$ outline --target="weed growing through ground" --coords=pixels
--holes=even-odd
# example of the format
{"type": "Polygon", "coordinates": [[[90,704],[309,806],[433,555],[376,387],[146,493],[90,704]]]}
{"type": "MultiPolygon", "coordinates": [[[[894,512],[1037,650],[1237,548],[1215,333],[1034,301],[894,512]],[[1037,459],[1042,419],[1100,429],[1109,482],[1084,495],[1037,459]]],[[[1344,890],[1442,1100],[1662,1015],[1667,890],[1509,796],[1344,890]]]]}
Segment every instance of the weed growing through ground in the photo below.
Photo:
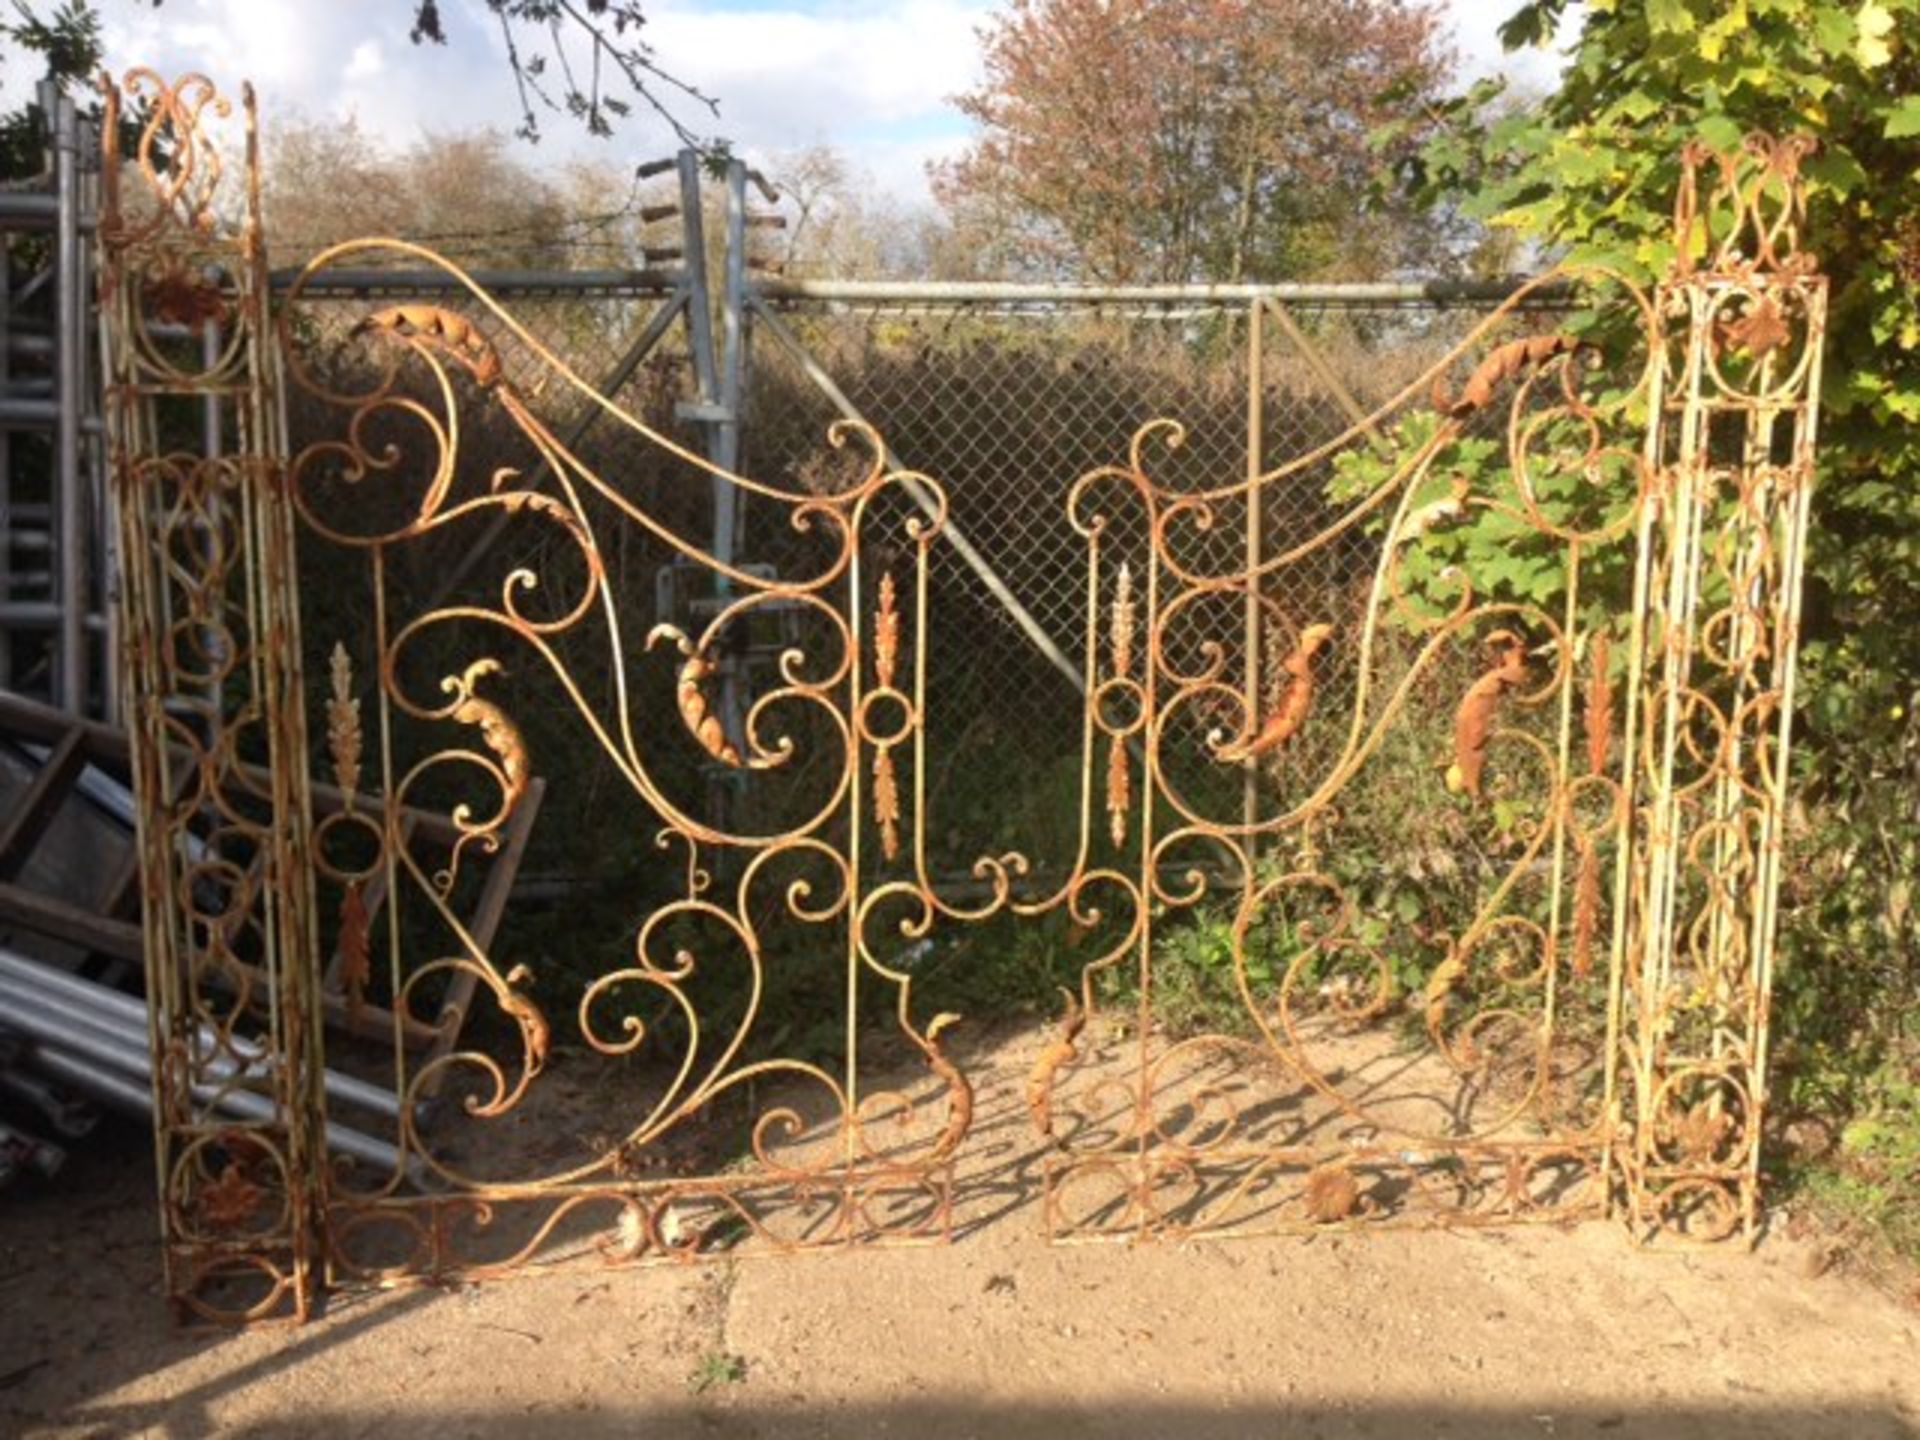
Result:
{"type": "Polygon", "coordinates": [[[743,1357],[724,1351],[712,1351],[705,1354],[688,1380],[690,1393],[701,1394],[718,1387],[744,1383],[747,1377],[747,1363],[743,1357]]]}

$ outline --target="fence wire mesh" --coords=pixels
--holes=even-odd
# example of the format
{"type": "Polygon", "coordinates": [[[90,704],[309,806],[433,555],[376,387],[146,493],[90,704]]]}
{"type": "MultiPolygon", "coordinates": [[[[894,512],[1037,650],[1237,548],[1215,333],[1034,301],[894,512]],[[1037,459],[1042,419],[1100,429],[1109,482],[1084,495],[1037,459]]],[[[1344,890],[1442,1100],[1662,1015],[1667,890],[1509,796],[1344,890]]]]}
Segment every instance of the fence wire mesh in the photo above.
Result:
{"type": "MultiPolygon", "coordinates": [[[[1088,638],[1087,541],[1068,512],[1074,482],[1103,466],[1126,465],[1131,438],[1153,420],[1176,419],[1185,431],[1177,448],[1152,440],[1144,451],[1157,476],[1186,491],[1231,486],[1248,475],[1252,379],[1258,371],[1261,470],[1326,446],[1413,381],[1487,313],[1477,306],[1314,304],[1263,317],[1260,363],[1252,366],[1244,305],[918,307],[830,304],[788,305],[781,317],[805,351],[884,438],[896,464],[935,477],[948,496],[948,541],[935,549],[931,667],[929,813],[938,818],[939,865],[959,870],[980,854],[1019,848],[1042,869],[1069,867],[1078,825],[1081,671],[1088,638]]],[[[824,430],[840,412],[772,334],[755,336],[746,447],[749,470],[803,485],[818,477],[824,430]]],[[[1360,604],[1374,555],[1359,535],[1351,546],[1324,548],[1272,576],[1269,631],[1340,619],[1360,604]]],[[[1258,550],[1268,558],[1319,534],[1337,517],[1331,463],[1311,464],[1264,496],[1258,550]]],[[[1175,552],[1196,571],[1221,575],[1242,565],[1249,551],[1245,498],[1232,496],[1170,533],[1175,552]]],[[[1148,550],[1144,510],[1107,503],[1102,548],[1108,570],[1148,550]]],[[[1238,674],[1245,646],[1241,612],[1224,603],[1217,623],[1199,632],[1219,645],[1226,674],[1238,674]]],[[[780,567],[787,536],[762,530],[744,536],[745,553],[780,567]]],[[[1262,638],[1269,659],[1284,653],[1284,632],[1262,638]]]]}
{"type": "MultiPolygon", "coordinates": [[[[1147,459],[1164,481],[1194,492],[1234,485],[1249,473],[1250,423],[1260,425],[1258,468],[1269,469],[1325,447],[1411,383],[1487,313],[1476,303],[1351,303],[1334,298],[1263,315],[1258,365],[1249,351],[1250,310],[1237,304],[778,302],[779,327],[753,326],[743,421],[743,470],[783,490],[822,492],[845,484],[868,457],[857,443],[835,448],[827,437],[844,412],[816,381],[822,372],[884,439],[893,463],[936,479],[950,509],[931,563],[927,804],[935,869],[960,878],[981,854],[1021,850],[1043,874],[1070,866],[1079,825],[1082,672],[1090,625],[1086,543],[1068,503],[1076,480],[1104,466],[1125,465],[1133,436],[1154,420],[1178,421],[1181,443],[1148,442],[1147,459]],[[1258,375],[1258,421],[1248,398],[1258,375]]],[[[613,578],[627,649],[636,650],[657,622],[695,623],[712,612],[711,579],[676,556],[675,541],[708,550],[715,537],[710,477],[611,421],[475,301],[438,294],[430,300],[479,324],[500,350],[504,370],[554,432],[659,528],[643,534],[593,498],[621,572],[613,578]]],[[[692,453],[705,450],[704,427],[681,413],[697,389],[682,326],[675,326],[634,366],[629,350],[664,301],[654,296],[558,296],[500,295],[502,305],[585,383],[692,453]]],[[[394,580],[396,613],[498,588],[516,569],[539,573],[557,603],[568,559],[553,529],[521,516],[493,532],[476,523],[414,547],[394,580]]],[[[591,787],[536,841],[529,872],[610,879],[654,866],[648,819],[607,787],[591,787]]],[[[1272,575],[1259,644],[1270,672],[1304,624],[1340,621],[1359,607],[1375,555],[1359,533],[1351,545],[1323,547],[1272,575]]],[[[1309,464],[1263,495],[1258,551],[1271,558],[1320,533],[1338,514],[1332,460],[1309,464]]],[[[346,376],[378,359],[357,329],[369,313],[402,297],[308,296],[296,320],[309,362],[346,376]]],[[[739,496],[734,547],[741,564],[784,576],[805,572],[823,539],[789,524],[787,509],[739,496]]],[[[1245,563],[1249,542],[1244,497],[1229,497],[1175,529],[1173,551],[1196,570],[1222,574],[1245,563]]],[[[571,703],[539,675],[503,680],[538,754],[565,755],[573,744],[571,703]]],[[[480,486],[502,465],[535,473],[542,462],[503,416],[495,433],[462,437],[463,485],[480,486]]],[[[737,802],[774,828],[818,803],[803,758],[833,751],[796,735],[800,774],[737,802]]],[[[1107,571],[1149,549],[1143,510],[1101,503],[1107,571]]],[[[741,657],[750,693],[802,636],[802,621],[745,641],[741,657]]],[[[1246,630],[1224,603],[1217,623],[1191,632],[1218,647],[1227,674],[1240,674],[1246,630]]],[[[690,805],[728,803],[692,753],[679,780],[690,805]]],[[[328,646],[355,620],[334,615],[307,634],[309,673],[323,673],[328,646]]],[[[324,435],[334,415],[292,415],[294,450],[324,435]]],[[[594,676],[594,655],[570,656],[576,675],[594,676]]],[[[875,575],[902,556],[869,555],[875,575]]],[[[668,656],[651,681],[672,686],[668,656]]],[[[302,557],[323,578],[330,556],[302,557]]]]}

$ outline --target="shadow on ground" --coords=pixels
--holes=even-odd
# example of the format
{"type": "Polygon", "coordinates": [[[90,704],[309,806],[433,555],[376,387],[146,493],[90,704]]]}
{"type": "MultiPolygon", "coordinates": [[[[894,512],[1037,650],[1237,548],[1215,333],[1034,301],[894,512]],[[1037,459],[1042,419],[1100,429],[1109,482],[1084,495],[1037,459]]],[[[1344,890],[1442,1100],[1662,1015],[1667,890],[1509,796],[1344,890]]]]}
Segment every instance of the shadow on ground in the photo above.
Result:
{"type": "MultiPolygon", "coordinates": [[[[1892,1410],[1846,1407],[1828,1409],[1642,1408],[1549,1410],[1456,1408],[1438,1400],[1430,1406],[1247,1407],[1123,1404],[1104,1411],[1037,1405],[1002,1406],[929,1400],[875,1407],[767,1408],[725,1403],[504,1414],[481,1412],[410,1416],[404,1428],[408,1436],[516,1440],[676,1437],[898,1436],[994,1440],[1065,1440],[1071,1437],[1140,1436],[1203,1440],[1269,1436],[1277,1440],[1411,1440],[1415,1437],[1456,1436],[1482,1440],[1537,1440],[1541,1437],[1637,1437],[1653,1440],[1692,1440],[1737,1435],[1743,1440],[1903,1440],[1920,1432],[1892,1410]]],[[[149,1434],[171,1440],[199,1440],[216,1434],[251,1437],[367,1437],[392,1433],[391,1418],[363,1411],[313,1412],[221,1430],[183,1405],[77,1414],[78,1435],[149,1434]]]]}

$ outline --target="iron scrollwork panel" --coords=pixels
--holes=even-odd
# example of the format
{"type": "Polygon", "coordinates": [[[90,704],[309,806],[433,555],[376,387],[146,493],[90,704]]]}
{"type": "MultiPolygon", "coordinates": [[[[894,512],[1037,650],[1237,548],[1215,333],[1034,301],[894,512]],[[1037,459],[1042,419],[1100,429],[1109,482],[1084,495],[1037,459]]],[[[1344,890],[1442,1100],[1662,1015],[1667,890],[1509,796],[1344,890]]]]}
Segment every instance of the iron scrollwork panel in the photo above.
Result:
{"type": "Polygon", "coordinates": [[[1393,400],[1333,442],[1236,483],[1184,490],[1156,478],[1183,431],[1171,420],[1141,430],[1125,464],[1085,476],[1071,502],[1088,551],[1087,752],[1081,857],[1061,902],[1089,912],[1099,891],[1131,919],[1109,931],[1029,1080],[1035,1124],[1058,1145],[1048,1170],[1047,1223],[1056,1236],[1191,1234],[1397,1220],[1482,1223],[1606,1214],[1620,1195],[1638,1227],[1717,1236],[1753,1221],[1769,966],[1825,282],[1797,250],[1799,146],[1756,138],[1738,157],[1685,154],[1676,272],[1650,296],[1617,275],[1564,271],[1538,283],[1576,289],[1577,331],[1528,326],[1528,286],[1393,400]],[[1306,483],[1336,494],[1343,472],[1364,478],[1325,529],[1274,541],[1259,529],[1260,499],[1306,483]],[[1284,613],[1275,597],[1312,592],[1280,580],[1333,554],[1369,570],[1311,614],[1284,613]],[[1104,995],[1109,1037],[1133,1049],[1129,1065],[1091,1063],[1104,995]],[[1247,559],[1223,564],[1207,535],[1245,524],[1247,559]],[[1476,862],[1478,884],[1433,884],[1476,862]],[[1197,1007],[1188,997],[1209,970],[1216,993],[1197,1007]],[[1214,953],[1183,939],[1226,927],[1214,953]],[[1504,409],[1504,435],[1487,445],[1483,423],[1504,409]]]}
{"type": "Polygon", "coordinates": [[[1679,263],[1657,296],[1659,335],[1671,367],[1653,419],[1659,488],[1643,520],[1642,546],[1651,558],[1640,600],[1645,609],[1644,700],[1645,867],[1635,873],[1633,962],[1623,978],[1634,1020],[1622,1059],[1632,1143],[1621,1152],[1635,1228],[1712,1239],[1756,1228],[1772,976],[1800,613],[1826,317],[1826,279],[1799,242],[1806,211],[1799,166],[1811,147],[1804,139],[1755,136],[1730,155],[1689,149],[1677,217],[1679,263]]]}
{"type": "Polygon", "coordinates": [[[1680,268],[1650,296],[1615,274],[1564,272],[1525,288],[1344,436],[1232,481],[1172,482],[1176,421],[1141,428],[1124,462],[1081,477],[1064,499],[1086,557],[1076,838],[1051,880],[1016,853],[980,857],[965,888],[936,875],[929,838],[930,651],[944,643],[930,563],[947,518],[939,479],[894,467],[876,433],[845,423],[791,485],[733,473],[592,386],[455,264],[404,241],[351,241],[315,258],[270,319],[250,149],[240,240],[212,224],[222,171],[200,128],[211,87],[138,79],[155,101],[137,158],[147,208],[110,198],[103,224],[113,316],[115,480],[123,527],[164,1182],[176,1294],[228,1319],[305,1308],[317,1259],[347,1282],[486,1276],[577,1254],[619,1263],[946,1236],[976,1080],[947,1048],[955,1015],[926,1013],[910,957],[945,925],[1062,921],[1078,981],[1026,1074],[1025,1104],[1044,1143],[1046,1224],[1065,1239],[1413,1221],[1481,1224],[1605,1214],[1622,1185],[1634,1220],[1717,1234],[1753,1217],[1769,973],[1824,286],[1794,248],[1799,202],[1791,144],[1688,160],[1680,268]],[[522,844],[544,786],[613,793],[672,892],[541,930],[474,896],[495,856],[522,844]],[[345,1037],[330,1055],[392,1091],[375,1146],[329,1159],[319,1024],[345,1037]],[[362,305],[333,344],[316,281],[369,263],[441,270],[452,286],[436,304],[362,305]],[[689,497],[719,486],[794,541],[782,573],[721,558],[689,497]],[[1578,288],[1589,323],[1548,330],[1532,304],[1546,286],[1578,288]],[[1326,524],[1275,530],[1289,487],[1334,498],[1326,524]],[[173,443],[175,401],[219,415],[194,452],[173,443]],[[278,367],[307,441],[283,459],[278,367]],[[769,997],[804,971],[811,1014],[777,1013],[769,997]],[[594,411],[614,447],[563,441],[594,411]],[[1694,227],[1731,209],[1735,228],[1689,249],[1694,227]],[[475,566],[466,548],[504,519],[507,539],[475,566]],[[209,1300],[240,1271],[257,1293],[209,1300]]]}
{"type": "Polygon", "coordinates": [[[831,445],[863,457],[837,486],[795,491],[726,471],[601,395],[447,260],[402,242],[353,242],[318,256],[288,294],[280,319],[294,391],[334,416],[290,464],[289,497],[334,584],[363,584],[372,602],[357,633],[341,633],[329,716],[336,784],[355,800],[319,827],[316,866],[358,960],[348,973],[389,1008],[396,1030],[390,1079],[402,1097],[394,1166],[381,1175],[336,1174],[328,1190],[328,1255],[338,1275],[357,1279],[492,1273],[584,1248],[614,1262],[690,1257],[750,1240],[778,1251],[944,1235],[950,1221],[952,1160],[972,1114],[972,1085],[944,1048],[953,1015],[922,1015],[898,952],[941,921],[983,918],[1007,907],[1019,856],[982,859],[985,898],[963,906],[940,895],[928,870],[924,784],[929,551],[941,537],[945,499],[932,477],[887,468],[879,439],[858,425],[836,427],[831,445]],[[588,770],[589,761],[655,823],[654,854],[678,867],[678,895],[656,903],[620,938],[584,936],[568,961],[541,967],[476,941],[454,902],[466,868],[497,846],[536,769],[557,785],[588,770]],[[564,404],[598,408],[622,445],[654,457],[683,485],[721,483],[814,542],[807,571],[778,577],[727,561],[562,440],[550,416],[564,404]],[[331,266],[397,258],[445,270],[464,287],[455,304],[374,308],[356,324],[351,356],[302,346],[307,287],[331,266]],[[565,1126],[541,1096],[563,1051],[571,1087],[607,1075],[605,1116],[565,1163],[479,1164],[517,1124],[565,1126]],[[513,516],[524,562],[441,605],[410,613],[401,575],[416,552],[429,568],[500,513],[513,516]],[[764,995],[799,955],[840,957],[830,1014],[834,1055],[784,1053],[764,995]],[[645,605],[614,574],[629,547],[642,545],[706,597],[696,623],[645,605]],[[416,1065],[405,1032],[445,1024],[450,994],[480,999],[472,1023],[508,1036],[510,1060],[465,1041],[416,1065]],[[502,419],[525,464],[477,473],[462,445],[474,426],[502,419]],[[675,1143],[721,1109],[735,1114],[744,1164],[725,1154],[689,1157],[675,1143]],[[543,723],[566,753],[539,754],[515,703],[537,684],[550,700],[543,723]],[[440,809],[459,831],[448,854],[430,854],[402,817],[440,809]],[[743,674],[741,635],[758,630],[785,637],[753,677],[743,674]],[[784,787],[805,796],[760,829],[755,798],[784,787]],[[891,1045],[886,1068],[861,1053],[877,1028],[891,1045]],[[365,896],[384,894],[382,936],[370,934],[365,896]]]}
{"type": "Polygon", "coordinates": [[[179,1308],[200,1318],[231,1321],[305,1317],[314,1295],[315,1081],[319,1057],[307,963],[312,947],[297,613],[288,587],[293,536],[281,486],[284,453],[256,183],[254,99],[246,92],[239,115],[201,76],[171,84],[138,69],[105,89],[100,293],[109,318],[106,363],[112,490],[120,535],[123,654],[142,874],[157,1159],[169,1292],[179,1308]],[[244,134],[244,164],[228,166],[218,132],[237,117],[244,134]],[[137,138],[129,158],[120,153],[124,127],[137,138]]]}
{"type": "MultiPolygon", "coordinates": [[[[1642,349],[1623,373],[1600,364],[1601,349],[1560,334],[1523,334],[1531,291],[1523,291],[1347,437],[1246,480],[1196,492],[1158,482],[1156,451],[1183,439],[1172,421],[1142,430],[1125,465],[1086,476],[1072,497],[1100,605],[1087,635],[1089,749],[1104,761],[1105,867],[1082,866],[1069,897],[1117,891],[1133,920],[1085,971],[1061,1035],[1032,1074],[1036,1117],[1051,1132],[1068,1109],[1048,1178],[1048,1225],[1057,1236],[1221,1233],[1400,1217],[1475,1223],[1598,1213],[1607,1198],[1603,1159],[1612,865],[1627,815],[1611,615],[1590,590],[1628,573],[1644,467],[1629,415],[1646,401],[1651,363],[1642,349]],[[1335,458],[1363,436],[1389,436],[1353,474],[1366,482],[1326,527],[1231,565],[1206,564],[1203,536],[1252,512],[1250,495],[1289,485],[1336,485],[1335,458]],[[1444,816],[1446,848],[1424,862],[1457,868],[1466,852],[1483,873],[1415,916],[1372,914],[1385,878],[1406,872],[1421,835],[1371,833],[1362,812],[1392,805],[1444,816]],[[1067,1086],[1103,994],[1129,997],[1132,1063],[1067,1086]],[[1428,549],[1447,531],[1501,538],[1525,574],[1510,580],[1432,561],[1428,549]],[[1313,614],[1286,614],[1274,596],[1310,590],[1282,582],[1335,553],[1348,575],[1313,614]],[[1180,936],[1224,926],[1211,1000],[1187,1018],[1177,1012],[1205,962],[1180,936]],[[1504,406],[1504,465],[1468,464],[1468,436],[1504,406]],[[1112,521],[1128,507],[1146,512],[1145,540],[1109,554],[1112,521]],[[1251,601],[1265,659],[1235,644],[1251,601]],[[1476,361],[1457,398],[1445,392],[1450,371],[1476,361]]],[[[1635,319],[1651,314],[1647,300],[1615,277],[1595,277],[1623,291],[1635,319]]]]}

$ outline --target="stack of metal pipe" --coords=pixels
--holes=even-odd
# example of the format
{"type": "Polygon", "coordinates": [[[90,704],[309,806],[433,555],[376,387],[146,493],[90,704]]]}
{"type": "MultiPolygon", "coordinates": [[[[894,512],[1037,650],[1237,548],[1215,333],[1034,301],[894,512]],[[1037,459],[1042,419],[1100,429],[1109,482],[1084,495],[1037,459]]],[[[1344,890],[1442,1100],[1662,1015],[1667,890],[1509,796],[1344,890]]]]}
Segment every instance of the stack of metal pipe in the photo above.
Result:
{"type": "MultiPolygon", "coordinates": [[[[0,946],[0,1095],[36,1115],[38,1123],[68,1141],[83,1138],[97,1121],[100,1106],[146,1118],[152,1115],[152,1049],[146,1006],[140,999],[0,946]]],[[[242,1121],[272,1121],[278,1112],[271,1092],[274,1060],[265,1045],[238,1035],[221,1035],[203,1023],[192,1034],[195,1101],[214,1113],[242,1121]]],[[[328,1069],[323,1076],[329,1111],[345,1110],[376,1118],[379,1129],[391,1129],[401,1106],[392,1090],[328,1069]]],[[[51,1174],[65,1157],[61,1145],[0,1123],[0,1184],[30,1168],[51,1174]]],[[[392,1144],[338,1120],[328,1119],[325,1136],[330,1150],[390,1176],[402,1166],[400,1151],[392,1144]]]]}

